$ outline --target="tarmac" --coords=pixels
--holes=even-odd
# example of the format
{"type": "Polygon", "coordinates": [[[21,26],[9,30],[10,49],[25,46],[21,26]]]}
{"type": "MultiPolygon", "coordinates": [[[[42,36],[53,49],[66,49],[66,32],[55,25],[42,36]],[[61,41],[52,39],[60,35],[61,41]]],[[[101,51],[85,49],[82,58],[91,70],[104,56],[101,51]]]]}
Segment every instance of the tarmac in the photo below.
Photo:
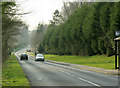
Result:
{"type": "Polygon", "coordinates": [[[106,74],[115,75],[120,75],[120,71],[116,70],[111,70],[100,68],[88,66],[75,64],[67,63],[55,61],[49,60],[45,60],[45,61],[57,64],[68,66],[81,69],[93,71],[106,74]]]}
{"type": "MultiPolygon", "coordinates": [[[[49,60],[45,60],[45,62],[48,62],[58,64],[72,67],[86,70],[97,72],[111,75],[120,75],[120,70],[112,70],[100,68],[88,66],[75,64],[67,63],[55,61],[49,60]]],[[[30,55],[28,56],[35,57],[31,55],[30,55]]]]}

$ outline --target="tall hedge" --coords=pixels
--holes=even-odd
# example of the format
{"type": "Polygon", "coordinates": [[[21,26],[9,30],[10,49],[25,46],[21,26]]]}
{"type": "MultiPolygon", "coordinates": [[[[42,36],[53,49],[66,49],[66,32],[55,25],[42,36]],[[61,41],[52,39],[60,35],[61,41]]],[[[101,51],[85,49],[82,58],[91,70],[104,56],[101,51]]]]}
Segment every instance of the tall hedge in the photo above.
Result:
{"type": "Polygon", "coordinates": [[[114,39],[115,37],[114,32],[119,30],[120,32],[120,2],[96,2],[98,3],[88,4],[84,4],[71,14],[66,22],[58,25],[56,25],[53,27],[48,27],[48,30],[43,40],[38,49],[39,52],[43,53],[43,52],[52,54],[67,55],[89,55],[102,54],[106,54],[109,56],[113,55],[114,53],[114,39]]]}

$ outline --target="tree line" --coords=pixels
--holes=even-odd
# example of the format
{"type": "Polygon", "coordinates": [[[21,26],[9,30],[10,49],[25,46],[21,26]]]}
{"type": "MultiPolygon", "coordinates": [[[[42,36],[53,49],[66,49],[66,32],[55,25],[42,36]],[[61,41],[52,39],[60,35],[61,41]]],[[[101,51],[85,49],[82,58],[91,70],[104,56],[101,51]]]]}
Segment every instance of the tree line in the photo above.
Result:
{"type": "MultiPolygon", "coordinates": [[[[94,3],[83,3],[82,6],[79,7],[70,15],[66,21],[59,24],[55,24],[54,18],[52,22],[52,23],[49,24],[48,28],[43,40],[40,44],[38,48],[38,51],[41,53],[55,54],[62,55],[90,55],[101,54],[105,54],[109,56],[114,55],[114,48],[115,46],[114,41],[115,35],[115,31],[120,31],[120,2],[98,2],[94,3]]],[[[60,20],[62,19],[57,19],[57,23],[60,20]]],[[[58,18],[61,16],[57,15],[55,15],[59,17],[56,18],[58,18]]],[[[58,14],[58,12],[56,13],[58,14]]]]}
{"type": "Polygon", "coordinates": [[[36,30],[31,31],[29,37],[29,44],[30,44],[32,48],[35,53],[38,52],[37,49],[36,49],[41,42],[42,41],[47,29],[47,24],[43,23],[44,22],[39,22],[36,30]]]}
{"type": "Polygon", "coordinates": [[[27,34],[28,30],[28,26],[22,22],[19,18],[19,16],[24,15],[24,13],[20,13],[16,12],[19,11],[18,6],[15,2],[1,2],[0,5],[1,6],[3,7],[1,8],[0,9],[2,12],[2,25],[1,23],[2,27],[2,34],[1,32],[2,36],[2,59],[4,63],[8,58],[9,60],[9,53],[14,50],[14,48],[18,47],[18,46],[23,44],[24,45],[26,41],[27,40],[23,40],[28,36],[23,36],[27,34]],[[23,39],[21,39],[21,35],[22,36],[26,37],[23,39]],[[22,32],[24,31],[25,33],[22,32]]]}

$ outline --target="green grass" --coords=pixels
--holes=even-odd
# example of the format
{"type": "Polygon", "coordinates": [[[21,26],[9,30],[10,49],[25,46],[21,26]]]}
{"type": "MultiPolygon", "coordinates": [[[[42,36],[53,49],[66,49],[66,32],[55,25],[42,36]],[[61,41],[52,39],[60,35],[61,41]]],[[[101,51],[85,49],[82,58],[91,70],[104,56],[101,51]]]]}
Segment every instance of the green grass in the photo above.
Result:
{"type": "Polygon", "coordinates": [[[57,55],[45,55],[45,59],[50,60],[62,62],[71,63],[76,64],[89,66],[102,68],[109,69],[114,69],[114,56],[108,57],[106,55],[102,55],[88,56],[71,56],[65,55],[61,56],[57,55]]]}
{"type": "Polygon", "coordinates": [[[5,62],[4,66],[3,64],[2,75],[2,86],[27,86],[27,88],[31,88],[29,83],[20,65],[18,61],[17,60],[16,56],[12,55],[13,56],[10,56],[9,60],[5,62]]]}
{"type": "Polygon", "coordinates": [[[25,52],[28,54],[32,56],[36,56],[34,54],[30,52],[25,52]]]}
{"type": "Polygon", "coordinates": [[[1,88],[2,82],[2,64],[0,62],[0,88],[1,88]]]}
{"type": "MultiPolygon", "coordinates": [[[[67,55],[60,56],[58,55],[45,55],[45,59],[50,60],[56,61],[69,63],[83,65],[89,66],[102,68],[109,69],[113,70],[115,68],[114,65],[115,65],[114,62],[114,56],[108,57],[105,55],[101,55],[87,56],[73,56],[69,55],[71,56],[67,55]]],[[[36,56],[32,53],[27,53],[33,56],[36,56]]]]}

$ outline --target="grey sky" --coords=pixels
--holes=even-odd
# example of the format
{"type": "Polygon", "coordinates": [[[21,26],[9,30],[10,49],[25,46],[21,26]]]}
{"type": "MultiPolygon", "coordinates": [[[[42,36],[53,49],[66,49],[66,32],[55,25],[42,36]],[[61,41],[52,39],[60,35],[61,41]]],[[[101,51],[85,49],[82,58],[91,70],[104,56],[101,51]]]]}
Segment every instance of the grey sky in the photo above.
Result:
{"type": "Polygon", "coordinates": [[[51,20],[54,12],[57,8],[60,12],[63,5],[63,2],[66,1],[64,2],[70,1],[68,2],[77,1],[87,2],[92,1],[92,2],[96,1],[94,2],[98,1],[102,2],[107,1],[107,2],[112,1],[118,1],[120,0],[15,0],[19,5],[20,3],[20,8],[19,8],[21,13],[24,12],[30,12],[32,13],[22,16],[21,18],[28,26],[29,24],[29,30],[33,30],[36,29],[37,26],[39,22],[43,22],[48,24],[49,22],[49,20],[51,20]]]}
{"type": "Polygon", "coordinates": [[[30,12],[32,13],[22,16],[21,18],[28,26],[29,24],[29,30],[33,30],[36,29],[37,25],[39,22],[43,22],[48,24],[49,22],[50,19],[51,21],[54,11],[57,9],[60,11],[62,7],[63,3],[63,1],[69,1],[67,0],[20,0],[16,2],[20,4],[20,12],[30,12]]]}

